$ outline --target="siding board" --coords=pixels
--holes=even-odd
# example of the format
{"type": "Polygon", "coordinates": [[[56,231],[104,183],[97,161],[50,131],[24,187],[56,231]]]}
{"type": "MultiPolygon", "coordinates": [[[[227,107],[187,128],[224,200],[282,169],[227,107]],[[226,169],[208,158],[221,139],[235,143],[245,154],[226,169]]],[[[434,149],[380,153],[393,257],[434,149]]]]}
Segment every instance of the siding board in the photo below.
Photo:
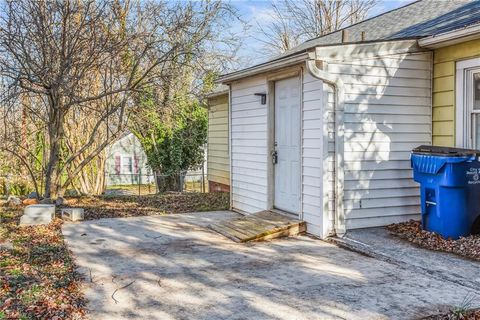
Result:
{"type": "Polygon", "coordinates": [[[433,73],[433,144],[443,146],[455,146],[455,85],[456,61],[463,60],[480,56],[480,40],[474,40],[434,50],[433,73]]]}
{"type": "Polygon", "coordinates": [[[231,127],[232,141],[231,147],[232,175],[232,203],[233,207],[246,213],[252,213],[267,209],[268,203],[268,168],[267,164],[268,146],[268,109],[266,105],[261,105],[259,97],[253,94],[267,91],[267,82],[265,77],[251,77],[232,83],[231,127]]]}
{"type": "Polygon", "coordinates": [[[228,94],[223,95],[208,99],[208,128],[207,151],[207,179],[210,181],[228,185],[230,184],[229,151],[228,142],[229,144],[228,127],[228,94]]]}
{"type": "MultiPolygon", "coordinates": [[[[432,126],[431,97],[431,53],[393,55],[362,60],[328,63],[328,71],[337,74],[345,84],[345,102],[344,167],[345,171],[344,192],[344,200],[347,229],[376,226],[407,218],[415,217],[420,213],[418,184],[413,181],[409,160],[411,149],[421,144],[431,143],[432,126]]],[[[333,168],[333,159],[328,165],[333,168]]],[[[332,175],[331,182],[335,182],[332,175]]]]}

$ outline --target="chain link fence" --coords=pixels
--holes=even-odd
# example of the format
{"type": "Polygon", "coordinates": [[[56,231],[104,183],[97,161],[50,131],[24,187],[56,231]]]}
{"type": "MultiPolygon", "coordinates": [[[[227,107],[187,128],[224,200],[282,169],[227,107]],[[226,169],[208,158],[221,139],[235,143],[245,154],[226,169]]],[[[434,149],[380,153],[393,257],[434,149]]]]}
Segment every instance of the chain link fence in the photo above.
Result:
{"type": "Polygon", "coordinates": [[[195,173],[197,172],[182,172],[177,174],[167,175],[137,174],[108,174],[105,195],[117,196],[118,195],[146,195],[160,193],[168,191],[185,192],[197,192],[204,193],[208,192],[208,182],[206,178],[206,174],[203,172],[195,173]]]}
{"type": "MultiPolygon", "coordinates": [[[[208,192],[208,183],[206,175],[203,171],[195,172],[189,171],[171,175],[137,174],[106,174],[105,182],[106,186],[104,194],[109,196],[134,195],[147,195],[160,193],[169,191],[186,192],[197,192],[204,193],[208,192]]],[[[28,176],[12,175],[0,175],[0,197],[4,198],[10,195],[21,196],[25,196],[34,191],[33,187],[28,176]]],[[[73,190],[68,190],[67,193],[77,193],[73,190]]]]}

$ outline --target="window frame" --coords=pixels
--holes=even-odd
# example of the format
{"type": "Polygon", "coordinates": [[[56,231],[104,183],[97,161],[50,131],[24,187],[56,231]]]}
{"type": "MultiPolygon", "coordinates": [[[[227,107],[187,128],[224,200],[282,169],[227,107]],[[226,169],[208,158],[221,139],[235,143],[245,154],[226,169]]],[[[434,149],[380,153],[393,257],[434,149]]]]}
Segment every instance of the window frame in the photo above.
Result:
{"type": "Polygon", "coordinates": [[[134,162],[133,156],[124,154],[122,155],[120,155],[120,174],[134,174],[134,162]],[[126,166],[125,159],[129,159],[131,160],[130,165],[130,171],[128,172],[127,173],[124,169],[125,164],[126,166]]]}
{"type": "Polygon", "coordinates": [[[456,118],[455,125],[456,123],[456,128],[455,143],[457,147],[471,148],[475,148],[475,127],[472,131],[473,118],[473,114],[480,114],[480,110],[473,110],[473,106],[470,100],[472,96],[473,74],[479,72],[480,72],[480,58],[475,58],[473,59],[458,61],[456,64],[456,80],[455,93],[456,110],[455,114],[456,118]]]}

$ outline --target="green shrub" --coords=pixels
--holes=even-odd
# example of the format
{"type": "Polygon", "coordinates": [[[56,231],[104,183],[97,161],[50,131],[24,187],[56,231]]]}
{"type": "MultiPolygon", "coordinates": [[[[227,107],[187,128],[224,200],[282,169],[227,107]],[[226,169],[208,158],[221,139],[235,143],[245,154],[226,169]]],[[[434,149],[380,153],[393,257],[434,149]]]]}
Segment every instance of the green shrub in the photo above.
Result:
{"type": "Polygon", "coordinates": [[[26,195],[33,191],[34,191],[34,189],[30,181],[27,181],[29,180],[17,177],[15,178],[9,179],[9,181],[8,181],[4,178],[0,180],[0,194],[3,195],[7,195],[7,194],[19,196],[26,195]]]}

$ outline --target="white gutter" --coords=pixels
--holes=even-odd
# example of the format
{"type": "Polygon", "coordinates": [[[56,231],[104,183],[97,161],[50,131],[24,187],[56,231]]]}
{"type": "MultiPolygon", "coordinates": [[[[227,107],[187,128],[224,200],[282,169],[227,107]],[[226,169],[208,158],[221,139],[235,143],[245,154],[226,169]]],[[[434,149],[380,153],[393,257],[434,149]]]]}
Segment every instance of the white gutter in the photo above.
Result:
{"type": "Polygon", "coordinates": [[[316,63],[317,59],[310,59],[306,61],[306,68],[311,75],[334,87],[335,91],[335,163],[335,217],[333,223],[332,229],[336,234],[338,236],[342,236],[346,233],[344,204],[343,200],[344,196],[344,166],[343,162],[344,148],[344,99],[345,94],[344,89],[344,85],[341,79],[334,76],[325,71],[318,68],[316,63]]]}
{"type": "Polygon", "coordinates": [[[463,42],[480,38],[480,24],[474,24],[476,25],[465,27],[465,28],[447,32],[437,35],[431,36],[418,40],[418,42],[421,47],[433,49],[451,45],[463,42]]]}
{"type": "Polygon", "coordinates": [[[245,69],[228,74],[219,77],[219,78],[216,82],[225,84],[247,77],[266,72],[270,72],[273,70],[282,68],[287,67],[301,63],[309,57],[308,51],[295,55],[268,62],[245,69]]]}

